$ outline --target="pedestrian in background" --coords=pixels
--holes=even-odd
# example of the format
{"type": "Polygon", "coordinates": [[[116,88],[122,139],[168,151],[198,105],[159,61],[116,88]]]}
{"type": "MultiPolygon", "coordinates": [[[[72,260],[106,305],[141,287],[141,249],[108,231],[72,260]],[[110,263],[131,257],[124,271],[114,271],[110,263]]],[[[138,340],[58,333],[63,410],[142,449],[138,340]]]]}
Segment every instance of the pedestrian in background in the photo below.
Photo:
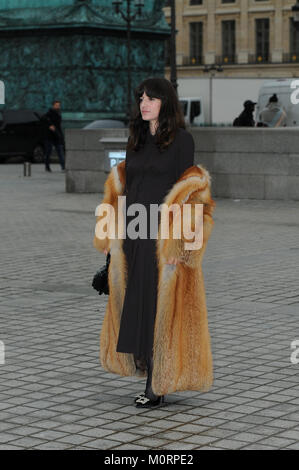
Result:
{"type": "Polygon", "coordinates": [[[238,117],[234,119],[233,126],[238,127],[254,127],[255,125],[255,121],[253,117],[254,109],[255,111],[255,106],[257,103],[250,100],[246,100],[243,105],[244,109],[238,117]]]}
{"type": "Polygon", "coordinates": [[[273,127],[275,128],[285,126],[287,115],[285,111],[279,102],[277,95],[273,94],[269,99],[268,103],[264,109],[261,112],[259,116],[260,123],[265,127],[273,127]]]}
{"type": "MultiPolygon", "coordinates": [[[[118,196],[126,195],[126,232],[124,237],[114,238],[105,235],[101,238],[97,236],[97,226],[94,238],[94,246],[100,251],[111,254],[108,280],[110,293],[100,338],[100,357],[102,366],[108,371],[124,376],[147,376],[145,391],[137,396],[134,402],[138,408],[150,408],[162,405],[164,394],[182,390],[207,390],[211,387],[213,378],[212,361],[202,269],[202,259],[213,225],[212,215],[215,203],[211,196],[210,175],[203,166],[194,164],[194,141],[192,135],[187,131],[177,96],[171,82],[164,78],[148,78],[135,89],[135,112],[130,124],[130,134],[126,151],[126,159],[111,170],[105,183],[102,204],[112,206],[117,220],[122,215],[118,208],[118,196]],[[170,217],[167,222],[169,238],[161,237],[161,219],[158,228],[151,216],[151,205],[160,206],[163,202],[167,208],[178,205],[182,211],[184,203],[191,209],[190,220],[193,232],[200,218],[203,223],[203,245],[193,249],[184,246],[188,240],[181,231],[181,217],[170,217]],[[128,236],[127,231],[136,216],[129,213],[137,203],[146,209],[146,215],[137,238],[128,236]],[[203,210],[202,216],[196,216],[195,208],[199,204],[203,210]],[[181,238],[172,238],[174,233],[181,233],[181,238]],[[151,227],[157,238],[152,237],[151,227]]],[[[100,224],[103,216],[99,215],[96,223],[100,224]]]]}
{"type": "Polygon", "coordinates": [[[48,127],[46,135],[45,144],[45,170],[51,173],[50,162],[50,158],[52,151],[53,145],[57,152],[62,170],[65,171],[65,164],[64,149],[65,145],[63,132],[61,126],[62,117],[61,116],[61,103],[58,99],[52,102],[52,107],[48,111],[42,118],[46,123],[48,127]]]}

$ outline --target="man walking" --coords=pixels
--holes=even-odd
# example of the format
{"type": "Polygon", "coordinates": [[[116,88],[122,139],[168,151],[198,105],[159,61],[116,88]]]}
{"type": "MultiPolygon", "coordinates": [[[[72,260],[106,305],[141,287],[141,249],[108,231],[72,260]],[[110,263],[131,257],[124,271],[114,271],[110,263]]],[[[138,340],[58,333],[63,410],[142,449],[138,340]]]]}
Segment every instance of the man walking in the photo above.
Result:
{"type": "Polygon", "coordinates": [[[43,120],[46,122],[48,127],[45,142],[45,170],[51,173],[50,162],[50,158],[52,151],[53,145],[54,145],[58,155],[62,171],[66,170],[65,169],[64,146],[64,137],[63,132],[61,126],[61,103],[58,99],[52,102],[52,108],[49,109],[47,113],[43,116],[43,120]]]}

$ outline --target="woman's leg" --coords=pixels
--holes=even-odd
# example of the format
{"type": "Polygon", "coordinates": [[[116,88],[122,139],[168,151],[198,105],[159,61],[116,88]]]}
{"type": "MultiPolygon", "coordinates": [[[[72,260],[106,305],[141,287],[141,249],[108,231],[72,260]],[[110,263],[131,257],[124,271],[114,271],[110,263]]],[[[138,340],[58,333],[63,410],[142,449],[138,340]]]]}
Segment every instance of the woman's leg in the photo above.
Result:
{"type": "Polygon", "coordinates": [[[152,389],[152,382],[153,362],[153,357],[151,354],[151,356],[147,358],[147,365],[148,373],[146,385],[145,394],[146,397],[153,401],[158,399],[158,395],[155,395],[152,389]]]}

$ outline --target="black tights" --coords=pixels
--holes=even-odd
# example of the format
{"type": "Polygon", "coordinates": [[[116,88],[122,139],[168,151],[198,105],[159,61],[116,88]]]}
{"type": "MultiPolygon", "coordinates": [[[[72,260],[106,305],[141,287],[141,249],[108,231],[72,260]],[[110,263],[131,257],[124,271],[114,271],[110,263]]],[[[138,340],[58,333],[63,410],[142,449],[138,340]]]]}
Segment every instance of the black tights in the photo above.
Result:
{"type": "Polygon", "coordinates": [[[152,382],[153,362],[153,356],[147,357],[137,358],[134,354],[134,358],[136,366],[137,367],[141,367],[142,369],[146,367],[147,371],[147,379],[145,391],[145,396],[151,400],[157,400],[158,396],[154,394],[153,390],[152,389],[152,382]]]}
{"type": "Polygon", "coordinates": [[[153,358],[152,356],[146,359],[148,360],[146,361],[147,365],[148,374],[147,379],[145,392],[145,396],[151,400],[157,400],[158,396],[154,394],[153,390],[152,389],[152,382],[153,362],[153,358]]]}

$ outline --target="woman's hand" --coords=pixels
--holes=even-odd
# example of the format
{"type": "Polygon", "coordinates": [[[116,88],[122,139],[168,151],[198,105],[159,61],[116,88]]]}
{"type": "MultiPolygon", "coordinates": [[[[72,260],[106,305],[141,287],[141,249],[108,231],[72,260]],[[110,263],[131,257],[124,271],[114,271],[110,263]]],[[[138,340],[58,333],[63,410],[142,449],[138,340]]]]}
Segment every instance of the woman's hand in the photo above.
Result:
{"type": "Polygon", "coordinates": [[[166,264],[172,264],[176,265],[181,262],[181,260],[177,258],[173,257],[171,259],[170,257],[166,264]]]}

